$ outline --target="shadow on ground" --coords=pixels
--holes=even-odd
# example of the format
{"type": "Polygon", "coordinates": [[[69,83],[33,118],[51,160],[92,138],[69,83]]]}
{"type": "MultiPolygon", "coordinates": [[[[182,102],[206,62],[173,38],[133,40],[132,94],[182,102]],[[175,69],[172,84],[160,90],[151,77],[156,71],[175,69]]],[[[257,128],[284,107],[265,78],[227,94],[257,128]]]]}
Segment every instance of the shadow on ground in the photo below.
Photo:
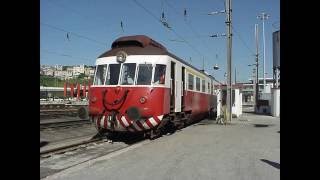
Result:
{"type": "MultiPolygon", "coordinates": [[[[102,133],[98,133],[90,139],[103,138],[107,138],[107,139],[112,141],[113,142],[122,142],[129,145],[136,143],[143,140],[147,139],[149,138],[144,137],[144,134],[142,133],[129,133],[131,132],[123,133],[116,132],[114,133],[110,133],[100,132],[102,133]]],[[[170,126],[168,126],[162,131],[161,135],[155,138],[155,139],[160,138],[163,136],[173,135],[176,132],[182,131],[185,127],[191,126],[204,125],[211,125],[213,124],[218,125],[220,124],[216,124],[216,120],[206,119],[202,120],[195,121],[184,126],[179,128],[175,128],[170,126]]]]}
{"type": "Polygon", "coordinates": [[[198,125],[206,125],[217,124],[217,121],[215,120],[206,119],[201,121],[200,121],[190,124],[191,125],[197,126],[198,125]]]}
{"type": "Polygon", "coordinates": [[[96,135],[91,138],[92,139],[101,138],[105,138],[112,141],[113,142],[122,142],[126,144],[130,145],[143,140],[146,139],[143,135],[144,134],[138,133],[97,133],[96,135]]]}
{"type": "Polygon", "coordinates": [[[48,144],[50,143],[46,141],[40,141],[40,148],[48,144]]]}
{"type": "Polygon", "coordinates": [[[280,164],[275,162],[270,161],[265,159],[260,159],[261,161],[266,163],[278,169],[280,169],[280,164]]]}
{"type": "Polygon", "coordinates": [[[272,124],[253,124],[255,128],[256,127],[264,127],[275,126],[272,124]]]}

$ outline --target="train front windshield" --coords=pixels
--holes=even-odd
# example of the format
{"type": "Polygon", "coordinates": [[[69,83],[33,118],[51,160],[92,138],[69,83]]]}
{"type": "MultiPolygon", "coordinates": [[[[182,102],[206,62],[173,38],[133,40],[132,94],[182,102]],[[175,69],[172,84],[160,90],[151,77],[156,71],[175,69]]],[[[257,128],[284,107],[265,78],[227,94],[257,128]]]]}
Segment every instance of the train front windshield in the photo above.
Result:
{"type": "Polygon", "coordinates": [[[99,65],[96,67],[96,71],[94,81],[94,85],[151,85],[151,83],[157,85],[165,83],[166,65],[161,64],[157,64],[154,66],[151,64],[146,64],[126,63],[121,64],[109,64],[99,65]],[[154,73],[154,76],[151,74],[154,73]],[[153,81],[152,79],[153,76],[153,81]]]}

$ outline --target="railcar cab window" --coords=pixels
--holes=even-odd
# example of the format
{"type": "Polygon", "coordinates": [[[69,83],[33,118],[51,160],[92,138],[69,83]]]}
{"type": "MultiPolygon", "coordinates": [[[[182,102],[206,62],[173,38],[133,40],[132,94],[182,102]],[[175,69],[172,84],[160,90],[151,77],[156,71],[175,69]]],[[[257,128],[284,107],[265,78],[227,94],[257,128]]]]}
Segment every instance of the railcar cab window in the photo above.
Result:
{"type": "Polygon", "coordinates": [[[158,64],[157,64],[156,63],[154,78],[154,84],[165,84],[166,67],[166,65],[158,64]]]}
{"type": "Polygon", "coordinates": [[[104,82],[107,69],[107,65],[98,65],[96,69],[96,77],[95,75],[94,85],[104,85],[104,82]]]}
{"type": "Polygon", "coordinates": [[[134,80],[136,68],[136,63],[125,63],[124,65],[123,63],[120,82],[121,85],[132,85],[134,84],[134,80]]]}
{"type": "Polygon", "coordinates": [[[117,85],[118,83],[119,76],[120,70],[120,64],[110,64],[109,67],[106,80],[106,85],[117,85]]]}
{"type": "Polygon", "coordinates": [[[152,73],[152,68],[153,70],[152,64],[140,64],[139,67],[139,69],[137,81],[137,85],[151,85],[152,73]]]}
{"type": "Polygon", "coordinates": [[[196,77],[196,90],[199,91],[200,91],[200,78],[198,77],[196,77]]]}
{"type": "Polygon", "coordinates": [[[193,90],[194,88],[194,76],[192,74],[188,74],[188,88],[189,90],[193,90]]]}

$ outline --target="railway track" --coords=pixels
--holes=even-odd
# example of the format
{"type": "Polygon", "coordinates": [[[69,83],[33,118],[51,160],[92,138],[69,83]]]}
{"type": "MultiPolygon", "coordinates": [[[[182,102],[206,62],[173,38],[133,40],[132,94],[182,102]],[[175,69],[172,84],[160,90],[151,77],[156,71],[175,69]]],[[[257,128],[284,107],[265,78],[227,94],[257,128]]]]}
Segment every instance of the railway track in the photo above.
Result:
{"type": "Polygon", "coordinates": [[[54,145],[49,143],[47,146],[40,148],[40,177],[41,179],[54,174],[58,172],[69,168],[98,158],[106,155],[123,151],[125,153],[125,149],[135,145],[139,146],[141,142],[145,144],[151,141],[144,139],[142,135],[140,137],[129,135],[125,135],[109,139],[104,136],[103,137],[99,136],[95,137],[93,136],[85,138],[82,138],[82,141],[70,139],[69,143],[61,142],[57,143],[54,145]]]}
{"type": "Polygon", "coordinates": [[[80,109],[74,108],[70,109],[41,109],[40,112],[40,119],[46,119],[57,118],[63,116],[68,116],[75,117],[79,115],[78,110],[80,109]]]}
{"type": "Polygon", "coordinates": [[[40,110],[40,113],[48,113],[63,112],[77,112],[78,110],[78,108],[73,108],[71,109],[46,109],[40,110]]]}
{"type": "Polygon", "coordinates": [[[73,121],[68,121],[52,122],[40,123],[40,131],[48,129],[65,128],[73,127],[77,127],[90,124],[92,123],[88,120],[71,120],[73,121]]]}
{"type": "Polygon", "coordinates": [[[92,137],[92,136],[84,138],[81,140],[75,141],[72,143],[66,143],[68,144],[60,143],[63,145],[58,145],[55,147],[50,148],[42,150],[40,150],[40,156],[43,157],[49,156],[53,154],[64,153],[68,151],[74,150],[79,148],[84,145],[90,144],[90,143],[102,141],[106,140],[106,138],[97,135],[92,137]]]}
{"type": "MultiPolygon", "coordinates": [[[[124,143],[126,147],[137,143],[146,140],[143,136],[139,135],[125,134],[126,135],[116,136],[111,138],[100,134],[98,133],[94,135],[90,135],[79,138],[81,139],[76,138],[72,138],[67,141],[62,141],[58,143],[55,143],[55,145],[51,145],[51,147],[43,148],[40,147],[40,157],[46,158],[49,157],[54,154],[60,154],[75,150],[83,147],[90,146],[91,143],[102,143],[107,142],[112,144],[114,142],[118,142],[124,143]]],[[[46,142],[41,142],[44,143],[46,142]]]]}

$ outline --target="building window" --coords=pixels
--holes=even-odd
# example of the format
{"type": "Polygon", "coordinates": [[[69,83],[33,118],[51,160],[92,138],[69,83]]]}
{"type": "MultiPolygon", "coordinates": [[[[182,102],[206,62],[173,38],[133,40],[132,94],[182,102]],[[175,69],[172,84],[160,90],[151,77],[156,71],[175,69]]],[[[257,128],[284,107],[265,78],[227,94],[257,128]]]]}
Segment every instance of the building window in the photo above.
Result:
{"type": "Polygon", "coordinates": [[[193,90],[194,88],[194,76],[192,74],[188,74],[188,88],[189,90],[193,90]]]}
{"type": "Polygon", "coordinates": [[[137,81],[137,85],[149,85],[151,84],[152,74],[152,70],[153,68],[151,64],[140,64],[139,67],[138,77],[137,81]]]}
{"type": "Polygon", "coordinates": [[[104,82],[107,69],[107,65],[98,65],[96,69],[97,69],[96,72],[95,80],[94,81],[94,85],[104,85],[104,82]]]}
{"type": "Polygon", "coordinates": [[[154,84],[165,84],[166,67],[166,65],[158,64],[157,64],[155,68],[154,80],[154,84]]]}
{"type": "Polygon", "coordinates": [[[134,83],[135,74],[136,68],[136,63],[125,63],[127,64],[123,64],[122,69],[122,73],[120,83],[122,85],[133,85],[134,83]]]}
{"type": "Polygon", "coordinates": [[[196,77],[196,91],[200,91],[200,78],[198,77],[196,77]]]}
{"type": "Polygon", "coordinates": [[[202,80],[202,92],[205,92],[205,80],[202,80]]]}
{"type": "Polygon", "coordinates": [[[109,67],[109,69],[107,74],[106,85],[117,85],[118,83],[119,76],[120,70],[120,64],[110,64],[109,67]]]}

